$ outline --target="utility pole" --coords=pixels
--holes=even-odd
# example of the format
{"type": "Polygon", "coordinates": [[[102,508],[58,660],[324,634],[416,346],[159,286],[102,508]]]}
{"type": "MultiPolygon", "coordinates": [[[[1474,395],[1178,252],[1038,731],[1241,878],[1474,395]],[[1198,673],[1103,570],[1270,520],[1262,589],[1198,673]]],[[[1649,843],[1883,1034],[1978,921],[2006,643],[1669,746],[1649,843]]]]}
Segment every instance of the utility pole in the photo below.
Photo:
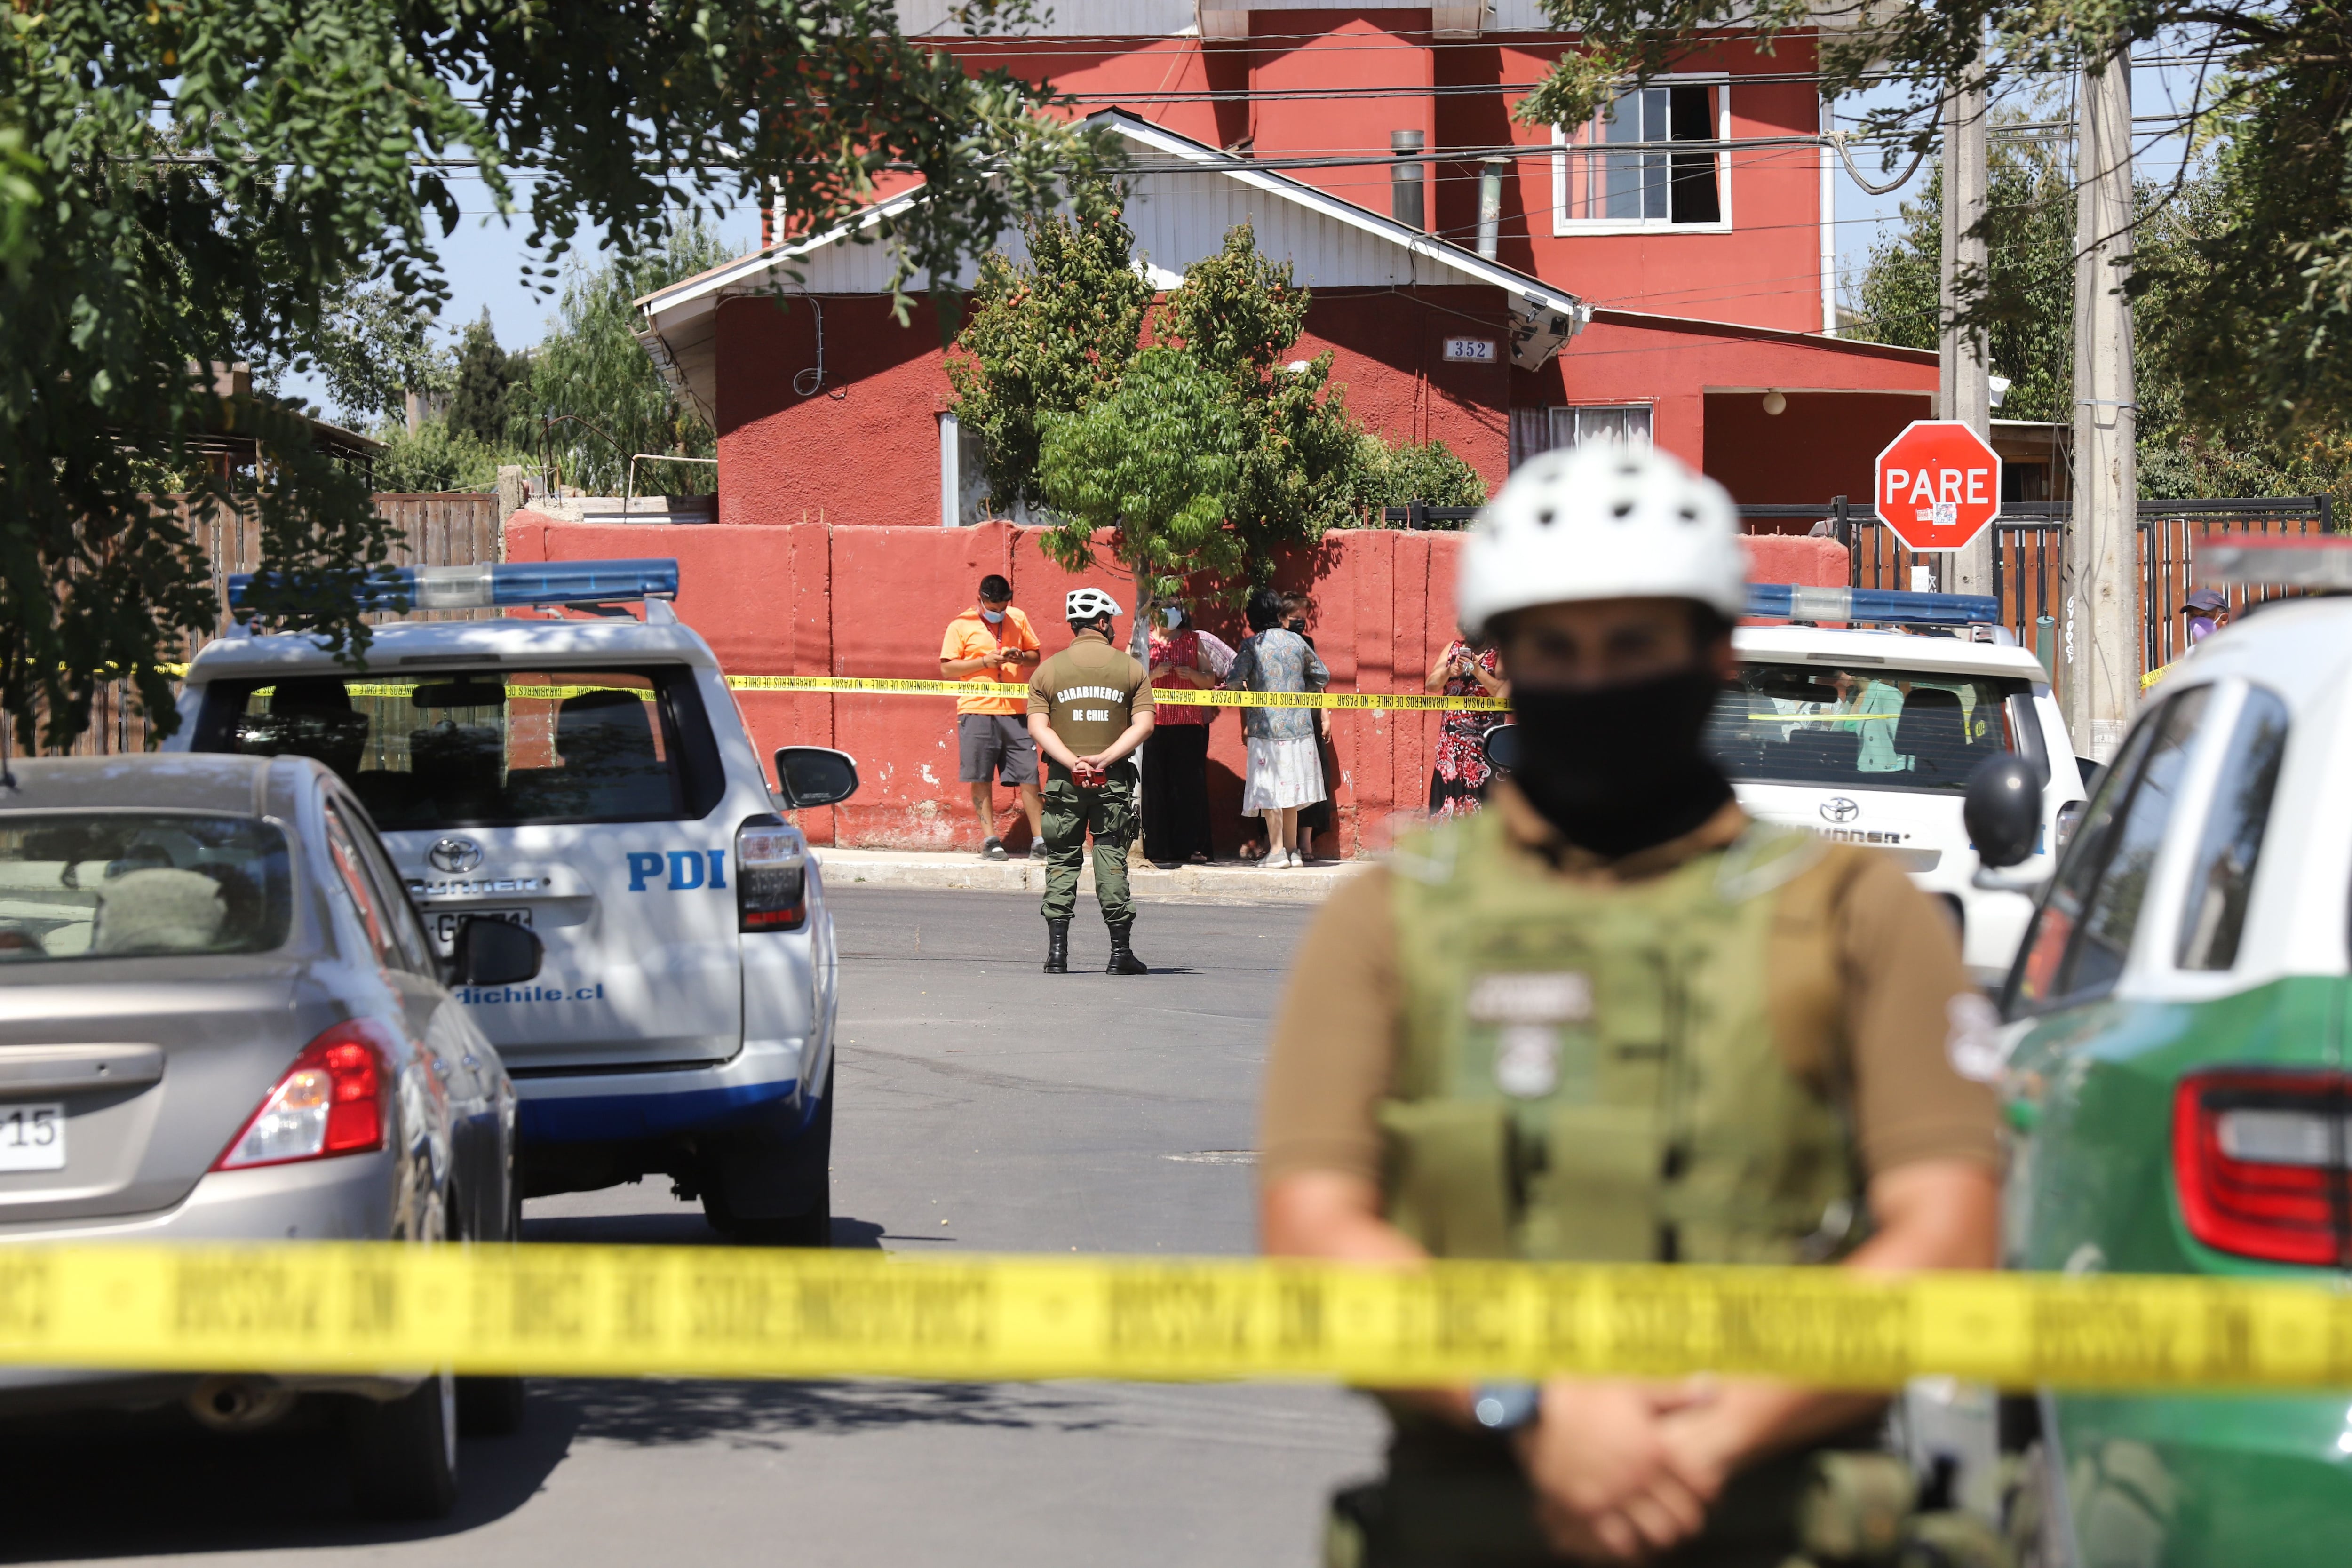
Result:
{"type": "Polygon", "coordinates": [[[2135,446],[2137,416],[2132,312],[2124,288],[2130,276],[2134,211],[2128,44],[2087,63],[2080,82],[2076,163],[2077,206],[2074,336],[2074,499],[2064,551],[2065,599],[2062,616],[2063,704],[2075,744],[2100,763],[2113,758],[2139,698],[2143,634],[2139,585],[2135,446]]]}
{"type": "MultiPolygon", "coordinates": [[[[1943,129],[1939,367],[1939,417],[1966,423],[1981,437],[1990,440],[1990,348],[1981,330],[1961,331],[1955,324],[1964,279],[1981,288],[1989,263],[1989,246],[1979,226],[1986,211],[1988,186],[1987,96],[1981,58],[1971,61],[1948,87],[1943,129]]],[[[1946,592],[1991,595],[1995,567],[1994,530],[1988,526],[1968,547],[1948,555],[1941,575],[1946,592]]]]}

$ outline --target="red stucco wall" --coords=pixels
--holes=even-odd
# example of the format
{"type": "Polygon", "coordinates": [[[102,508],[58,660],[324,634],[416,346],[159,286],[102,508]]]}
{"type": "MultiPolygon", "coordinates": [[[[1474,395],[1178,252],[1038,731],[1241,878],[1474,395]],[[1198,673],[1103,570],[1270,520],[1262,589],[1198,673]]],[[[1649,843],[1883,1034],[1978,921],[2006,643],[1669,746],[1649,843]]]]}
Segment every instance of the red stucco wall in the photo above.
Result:
{"type": "Polygon", "coordinates": [[[1932,386],[1914,395],[1788,393],[1785,412],[1776,416],[1765,413],[1762,398],[1752,392],[1708,395],[1705,400],[1706,429],[1705,468],[1744,503],[1819,503],[1844,494],[1861,512],[1869,510],[1876,455],[1912,420],[1930,417],[1932,386]]]}
{"type": "MultiPolygon", "coordinates": [[[[970,605],[981,575],[1004,573],[1050,653],[1071,640],[1058,613],[1066,592],[1084,581],[1105,586],[1131,609],[1130,588],[1114,567],[1072,575],[1045,558],[1034,531],[999,523],[965,530],[753,524],[740,527],[571,524],[520,511],[505,525],[509,561],[676,556],[681,566],[677,614],[709,640],[730,675],[828,675],[934,679],[944,622],[970,605]]],[[[740,691],[737,699],[763,757],[783,744],[835,745],[858,758],[864,786],[844,807],[805,814],[814,842],[931,849],[976,848],[982,837],[956,773],[952,703],[948,698],[740,691]]],[[[1276,580],[1313,595],[1312,634],[1339,690],[1417,692],[1434,656],[1452,636],[1457,534],[1362,529],[1328,534],[1321,550],[1288,560],[1276,580]]],[[[1334,714],[1341,844],[1347,853],[1386,844],[1393,819],[1424,804],[1438,715],[1350,711],[1334,714]]],[[[1828,539],[1759,538],[1748,541],[1758,580],[1843,585],[1848,574],[1843,550],[1828,539]]],[[[1237,716],[1228,710],[1214,721],[1211,748],[1212,824],[1222,853],[1239,843],[1243,747],[1237,716]]],[[[1203,605],[1201,623],[1233,643],[1244,636],[1235,612],[1203,605]]],[[[1011,833],[1018,816],[1013,791],[998,790],[999,828],[1011,833]]]]}

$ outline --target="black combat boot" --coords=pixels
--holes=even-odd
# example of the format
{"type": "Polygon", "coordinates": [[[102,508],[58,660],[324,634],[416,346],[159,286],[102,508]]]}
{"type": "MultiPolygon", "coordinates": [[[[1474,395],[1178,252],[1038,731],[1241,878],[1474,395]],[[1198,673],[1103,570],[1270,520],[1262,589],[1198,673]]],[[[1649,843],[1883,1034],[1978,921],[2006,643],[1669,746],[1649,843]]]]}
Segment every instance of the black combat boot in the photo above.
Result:
{"type": "Polygon", "coordinates": [[[1066,973],[1068,970],[1068,936],[1070,921],[1067,918],[1047,920],[1048,932],[1048,951],[1043,968],[1045,973],[1066,973]]]}
{"type": "Polygon", "coordinates": [[[1137,975],[1150,973],[1148,966],[1134,954],[1129,944],[1134,921],[1131,918],[1125,922],[1111,924],[1107,922],[1111,947],[1111,952],[1105,973],[1113,975],[1137,975]]]}

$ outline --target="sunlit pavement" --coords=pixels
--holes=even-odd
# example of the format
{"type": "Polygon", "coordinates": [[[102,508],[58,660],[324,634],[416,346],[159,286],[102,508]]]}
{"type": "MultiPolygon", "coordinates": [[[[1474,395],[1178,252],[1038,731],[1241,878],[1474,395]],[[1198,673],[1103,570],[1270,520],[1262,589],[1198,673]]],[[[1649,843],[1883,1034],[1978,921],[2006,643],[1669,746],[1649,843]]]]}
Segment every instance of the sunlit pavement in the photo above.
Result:
{"type": "MultiPolygon", "coordinates": [[[[191,1554],[274,1562],[618,1564],[671,1561],[774,1564],[1276,1564],[1310,1562],[1326,1491],[1375,1464],[1378,1422],[1355,1396],[1323,1389],[1160,1385],[534,1382],[522,1433],[464,1444],[464,1494],[455,1517],[426,1527],[357,1525],[346,1514],[340,1450],[325,1431],[292,1426],[235,1440],[168,1423],[23,1423],[0,1433],[11,1529],[0,1537],[0,1561],[124,1560],[191,1554]]],[[[835,1186],[835,1246],[942,1250],[1241,1252],[1252,1245],[1250,1149],[1265,1026],[1307,909],[1155,904],[1143,909],[1135,945],[1161,973],[1136,979],[1039,973],[1044,928],[1029,896],[847,888],[836,892],[844,970],[835,1186]]],[[[530,1238],[678,1245],[716,1243],[700,1215],[656,1182],[528,1205],[530,1238]]],[[[1090,900],[1074,925],[1073,968],[1099,970],[1108,947],[1090,900]]]]}

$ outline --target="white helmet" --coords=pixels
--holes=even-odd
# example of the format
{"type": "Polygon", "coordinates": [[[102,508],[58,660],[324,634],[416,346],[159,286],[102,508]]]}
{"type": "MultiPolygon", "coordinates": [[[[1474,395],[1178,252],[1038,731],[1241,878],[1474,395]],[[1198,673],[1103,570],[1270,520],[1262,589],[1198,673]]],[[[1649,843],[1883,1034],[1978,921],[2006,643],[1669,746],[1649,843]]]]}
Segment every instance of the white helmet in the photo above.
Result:
{"type": "Polygon", "coordinates": [[[1663,451],[1614,442],[1598,442],[1539,455],[1522,465],[1482,512],[1462,556],[1458,590],[1459,624],[1473,636],[1484,635],[1495,616],[1547,603],[1650,596],[1696,599],[1733,620],[1745,611],[1747,565],[1734,502],[1722,486],[1663,451]]]}
{"type": "Polygon", "coordinates": [[[1066,598],[1066,620],[1084,623],[1106,613],[1117,616],[1124,613],[1118,605],[1107,592],[1089,586],[1072,590],[1066,598]]]}

